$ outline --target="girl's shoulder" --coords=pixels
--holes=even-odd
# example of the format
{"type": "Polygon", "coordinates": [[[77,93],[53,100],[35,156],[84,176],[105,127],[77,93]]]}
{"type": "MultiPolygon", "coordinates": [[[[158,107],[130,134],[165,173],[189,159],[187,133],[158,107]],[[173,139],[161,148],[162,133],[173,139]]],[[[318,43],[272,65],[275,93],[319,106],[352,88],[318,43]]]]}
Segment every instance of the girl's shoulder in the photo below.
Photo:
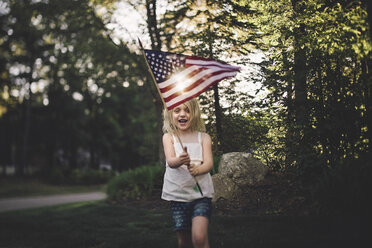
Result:
{"type": "Polygon", "coordinates": [[[211,141],[211,138],[209,134],[205,132],[200,132],[201,136],[202,142],[205,141],[211,141]]]}
{"type": "Polygon", "coordinates": [[[210,135],[208,133],[201,131],[198,132],[203,136],[210,137],[210,135]]]}
{"type": "Polygon", "coordinates": [[[166,141],[174,143],[173,142],[173,135],[169,133],[164,133],[163,136],[163,142],[166,141]]]}

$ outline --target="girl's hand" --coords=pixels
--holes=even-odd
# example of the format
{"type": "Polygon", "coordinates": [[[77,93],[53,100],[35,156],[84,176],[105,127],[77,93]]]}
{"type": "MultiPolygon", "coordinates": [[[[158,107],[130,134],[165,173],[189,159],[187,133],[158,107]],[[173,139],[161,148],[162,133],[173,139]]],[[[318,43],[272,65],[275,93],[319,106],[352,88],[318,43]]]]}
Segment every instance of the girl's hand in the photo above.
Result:
{"type": "Polygon", "coordinates": [[[196,176],[199,175],[199,170],[198,166],[195,166],[197,165],[191,163],[188,167],[188,169],[190,173],[192,176],[196,176]]]}
{"type": "Polygon", "coordinates": [[[189,165],[191,160],[190,159],[189,154],[187,152],[187,147],[184,147],[184,151],[180,154],[179,158],[181,165],[189,165]]]}

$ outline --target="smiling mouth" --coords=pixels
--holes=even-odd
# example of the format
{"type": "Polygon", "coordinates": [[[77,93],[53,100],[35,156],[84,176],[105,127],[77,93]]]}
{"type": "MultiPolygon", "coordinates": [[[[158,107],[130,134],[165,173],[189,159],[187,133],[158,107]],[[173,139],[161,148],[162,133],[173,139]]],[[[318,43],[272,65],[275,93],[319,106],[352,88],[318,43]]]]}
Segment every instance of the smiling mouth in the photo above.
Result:
{"type": "Polygon", "coordinates": [[[185,119],[181,119],[177,121],[180,123],[186,123],[188,121],[185,119]]]}

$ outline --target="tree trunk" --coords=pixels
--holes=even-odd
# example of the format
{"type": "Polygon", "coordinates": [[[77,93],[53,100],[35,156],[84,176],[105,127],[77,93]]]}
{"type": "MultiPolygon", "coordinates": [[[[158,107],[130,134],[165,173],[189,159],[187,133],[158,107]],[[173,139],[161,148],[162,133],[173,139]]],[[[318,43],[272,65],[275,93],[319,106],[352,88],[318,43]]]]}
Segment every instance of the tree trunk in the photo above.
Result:
{"type": "Polygon", "coordinates": [[[24,113],[24,127],[23,134],[22,147],[22,151],[20,163],[17,169],[17,170],[16,174],[20,176],[24,175],[24,171],[28,163],[29,143],[29,139],[31,116],[31,97],[32,93],[29,89],[29,99],[25,100],[24,113]]]}
{"type": "MultiPolygon", "coordinates": [[[[162,44],[158,27],[156,16],[156,0],[146,0],[147,20],[147,26],[151,41],[151,46],[153,50],[161,50],[162,44]]],[[[165,158],[163,146],[162,141],[162,121],[163,123],[162,116],[163,103],[161,100],[156,88],[153,84],[150,88],[154,97],[155,95],[155,101],[156,117],[158,125],[157,127],[158,139],[157,137],[158,143],[158,158],[160,163],[163,164],[165,163],[165,158]]]]}
{"type": "Polygon", "coordinates": [[[77,161],[77,151],[78,149],[75,141],[75,137],[71,137],[69,149],[69,168],[70,170],[75,169],[77,169],[78,166],[77,161]]]}
{"type": "Polygon", "coordinates": [[[304,33],[304,26],[297,29],[295,37],[295,43],[296,41],[295,48],[296,50],[294,56],[294,64],[293,68],[294,72],[294,89],[295,93],[294,104],[294,112],[296,124],[301,129],[306,127],[308,123],[307,118],[308,120],[307,107],[306,108],[307,100],[306,77],[306,53],[304,49],[300,47],[300,42],[298,42],[299,37],[301,37],[304,33]]]}
{"type": "MultiPolygon", "coordinates": [[[[366,110],[367,132],[367,137],[369,141],[369,156],[372,156],[372,82],[371,71],[372,63],[370,57],[371,56],[367,56],[365,60],[362,60],[362,83],[365,84],[365,102],[366,110]]],[[[365,6],[367,11],[369,27],[369,34],[371,38],[372,36],[372,5],[370,1],[364,0],[362,2],[365,6]]]]}
{"type": "MultiPolygon", "coordinates": [[[[295,148],[295,156],[297,161],[301,164],[305,163],[304,158],[309,151],[309,146],[307,136],[308,119],[307,102],[306,75],[307,70],[306,65],[306,52],[302,45],[301,39],[305,36],[305,25],[301,23],[298,27],[294,29],[294,63],[293,61],[294,93],[295,95],[293,108],[295,119],[295,130],[294,134],[295,148]]],[[[292,0],[292,5],[294,12],[294,20],[302,13],[302,8],[300,5],[299,0],[292,0]]]]}
{"type": "MultiPolygon", "coordinates": [[[[288,59],[287,52],[283,50],[282,52],[283,54],[283,62],[284,68],[286,71],[286,76],[285,80],[287,81],[286,94],[287,92],[286,103],[287,108],[286,119],[286,125],[288,129],[285,140],[286,144],[286,147],[291,148],[294,146],[294,133],[295,135],[294,128],[294,122],[295,118],[294,113],[294,97],[293,82],[293,78],[290,71],[290,62],[288,59]]],[[[291,164],[293,163],[293,157],[289,156],[286,156],[286,164],[290,165],[291,164]]]]}
{"type": "Polygon", "coordinates": [[[147,20],[148,29],[151,41],[152,49],[157,50],[161,50],[161,43],[160,34],[158,29],[156,11],[156,0],[146,0],[147,20]]]}
{"type": "Polygon", "coordinates": [[[367,138],[369,142],[368,151],[369,155],[372,156],[372,86],[372,79],[369,68],[372,66],[371,59],[365,58],[367,59],[362,60],[362,85],[366,85],[363,87],[365,88],[364,93],[364,102],[366,109],[366,115],[365,115],[367,127],[367,138]]]}
{"type": "Polygon", "coordinates": [[[365,7],[367,11],[368,18],[369,30],[369,34],[372,39],[372,29],[371,31],[372,27],[372,3],[371,5],[370,1],[366,0],[362,0],[362,3],[365,7]]]}
{"type": "Polygon", "coordinates": [[[220,106],[219,97],[218,84],[214,84],[213,86],[214,98],[214,104],[216,120],[216,130],[217,140],[218,140],[220,144],[218,145],[217,143],[218,150],[221,152],[225,151],[224,150],[224,142],[222,132],[222,124],[221,126],[222,118],[221,108],[220,106]]]}
{"type": "Polygon", "coordinates": [[[161,100],[158,100],[156,103],[156,114],[158,126],[157,124],[157,133],[159,134],[158,141],[158,158],[161,164],[165,164],[165,157],[162,140],[162,133],[163,135],[162,126],[163,122],[162,113],[162,104],[161,100]]]}
{"type": "MultiPolygon", "coordinates": [[[[223,153],[224,149],[224,140],[222,128],[222,114],[221,110],[219,93],[218,84],[214,84],[213,86],[214,100],[214,104],[216,120],[216,133],[217,139],[219,143],[217,145],[219,151],[223,153]]],[[[212,59],[214,58],[213,51],[213,44],[212,35],[210,31],[209,38],[209,58],[212,59]]]]}
{"type": "Polygon", "coordinates": [[[31,61],[30,66],[31,70],[28,76],[28,80],[29,86],[27,90],[28,96],[28,100],[25,96],[24,109],[24,128],[23,132],[22,149],[21,157],[19,165],[17,166],[16,173],[17,175],[22,176],[24,175],[26,166],[29,164],[29,138],[30,134],[31,118],[31,107],[32,99],[33,95],[31,90],[32,76],[33,68],[33,64],[31,61]]]}

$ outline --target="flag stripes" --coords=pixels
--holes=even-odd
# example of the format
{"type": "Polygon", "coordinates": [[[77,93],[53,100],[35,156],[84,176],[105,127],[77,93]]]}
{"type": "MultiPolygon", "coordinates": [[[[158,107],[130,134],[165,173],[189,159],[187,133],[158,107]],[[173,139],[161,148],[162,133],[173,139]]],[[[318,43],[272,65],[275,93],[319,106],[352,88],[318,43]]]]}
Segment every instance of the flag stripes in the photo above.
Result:
{"type": "Polygon", "coordinates": [[[209,78],[201,83],[201,84],[191,90],[186,92],[182,91],[179,91],[171,95],[170,97],[164,98],[166,105],[169,110],[184,102],[185,102],[190,99],[198,96],[216,83],[224,79],[235,76],[237,74],[234,72],[230,72],[227,74],[222,74],[224,75],[219,74],[212,78],[209,78]]]}

